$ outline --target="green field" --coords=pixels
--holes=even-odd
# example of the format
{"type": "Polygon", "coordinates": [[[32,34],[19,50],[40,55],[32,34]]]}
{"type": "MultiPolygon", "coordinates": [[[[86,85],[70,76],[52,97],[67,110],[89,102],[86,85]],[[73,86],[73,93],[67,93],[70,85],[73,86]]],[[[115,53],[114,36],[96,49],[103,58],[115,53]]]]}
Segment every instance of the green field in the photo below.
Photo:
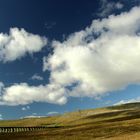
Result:
{"type": "Polygon", "coordinates": [[[0,134],[0,140],[140,140],[140,103],[131,103],[129,104],[109,107],[105,108],[93,109],[85,110],[81,110],[74,112],[72,112],[61,115],[51,117],[23,119],[10,121],[0,121],[0,126],[50,126],[54,128],[48,128],[45,130],[36,131],[30,132],[23,132],[4,134],[0,134]]]}

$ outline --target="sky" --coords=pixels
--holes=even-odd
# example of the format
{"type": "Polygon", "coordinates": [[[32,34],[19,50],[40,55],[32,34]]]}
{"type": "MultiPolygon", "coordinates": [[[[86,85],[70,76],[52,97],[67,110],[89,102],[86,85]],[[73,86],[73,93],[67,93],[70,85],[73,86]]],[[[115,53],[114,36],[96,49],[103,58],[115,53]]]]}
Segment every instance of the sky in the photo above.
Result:
{"type": "Polygon", "coordinates": [[[10,0],[1,0],[0,3],[0,84],[0,120],[17,119],[27,117],[36,117],[60,114],[81,109],[95,108],[132,102],[139,102],[140,100],[140,46],[140,0],[68,0],[70,1],[62,0],[10,0]]]}

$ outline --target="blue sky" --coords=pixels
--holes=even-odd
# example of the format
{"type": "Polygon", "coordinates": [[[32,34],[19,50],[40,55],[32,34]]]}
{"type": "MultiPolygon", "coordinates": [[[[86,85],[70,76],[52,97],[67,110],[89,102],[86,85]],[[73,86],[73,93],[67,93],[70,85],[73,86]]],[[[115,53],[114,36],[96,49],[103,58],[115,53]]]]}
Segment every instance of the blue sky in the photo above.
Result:
{"type": "Polygon", "coordinates": [[[0,75],[0,119],[16,119],[28,116],[45,116],[54,112],[62,113],[82,109],[102,107],[112,105],[118,103],[122,103],[134,101],[140,101],[139,91],[140,93],[139,63],[140,65],[139,58],[140,54],[138,52],[140,47],[139,43],[140,15],[136,14],[140,11],[140,0],[82,0],[72,1],[58,0],[60,1],[52,0],[11,0],[1,0],[0,4],[0,75]]]}

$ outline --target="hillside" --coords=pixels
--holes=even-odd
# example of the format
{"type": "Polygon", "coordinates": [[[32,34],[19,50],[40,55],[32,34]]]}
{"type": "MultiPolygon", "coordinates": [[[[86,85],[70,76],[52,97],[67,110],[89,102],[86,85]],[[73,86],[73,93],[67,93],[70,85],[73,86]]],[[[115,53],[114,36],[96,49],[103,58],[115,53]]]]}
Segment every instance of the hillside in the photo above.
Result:
{"type": "Polygon", "coordinates": [[[85,110],[81,110],[74,112],[66,113],[66,114],[49,117],[39,118],[22,119],[18,120],[10,121],[0,121],[0,126],[52,126],[55,128],[48,128],[47,130],[43,131],[29,132],[23,133],[9,134],[8,137],[5,133],[0,135],[0,139],[15,139],[24,140],[26,136],[26,140],[44,140],[48,139],[57,140],[61,139],[68,140],[74,139],[75,140],[82,140],[86,139],[90,140],[94,139],[101,140],[99,139],[116,140],[121,140],[125,139],[130,140],[138,140],[140,136],[140,103],[130,103],[128,104],[108,107],[104,108],[94,109],[85,110]]]}

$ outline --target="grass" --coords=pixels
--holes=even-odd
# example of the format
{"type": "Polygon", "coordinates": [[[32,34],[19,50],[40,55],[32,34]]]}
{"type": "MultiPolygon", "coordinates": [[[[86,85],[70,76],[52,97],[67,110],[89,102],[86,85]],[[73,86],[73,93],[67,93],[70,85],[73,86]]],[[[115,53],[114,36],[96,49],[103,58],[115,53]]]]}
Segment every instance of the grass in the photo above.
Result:
{"type": "Polygon", "coordinates": [[[94,140],[92,139],[99,140],[130,140],[128,139],[138,140],[140,136],[140,103],[132,103],[130,104],[110,107],[97,109],[84,110],[68,113],[61,115],[50,117],[28,119],[24,119],[11,121],[0,121],[0,126],[37,126],[41,125],[50,126],[54,126],[54,128],[48,128],[45,130],[41,131],[27,132],[23,132],[8,134],[2,134],[0,135],[0,139],[5,140],[38,140],[62,140],[60,139],[67,140],[94,140]]]}

